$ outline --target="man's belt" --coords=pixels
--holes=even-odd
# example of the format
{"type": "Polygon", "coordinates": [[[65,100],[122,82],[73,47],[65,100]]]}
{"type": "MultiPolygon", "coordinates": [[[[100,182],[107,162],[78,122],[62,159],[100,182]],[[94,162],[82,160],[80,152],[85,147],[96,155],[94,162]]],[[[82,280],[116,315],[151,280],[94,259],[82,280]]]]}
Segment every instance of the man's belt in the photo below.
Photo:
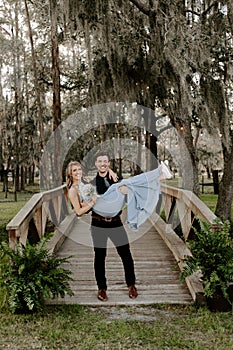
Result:
{"type": "Polygon", "coordinates": [[[108,218],[96,215],[94,215],[93,214],[92,219],[100,220],[99,221],[109,222],[113,222],[120,221],[120,216],[116,216],[111,218],[108,218]]]}

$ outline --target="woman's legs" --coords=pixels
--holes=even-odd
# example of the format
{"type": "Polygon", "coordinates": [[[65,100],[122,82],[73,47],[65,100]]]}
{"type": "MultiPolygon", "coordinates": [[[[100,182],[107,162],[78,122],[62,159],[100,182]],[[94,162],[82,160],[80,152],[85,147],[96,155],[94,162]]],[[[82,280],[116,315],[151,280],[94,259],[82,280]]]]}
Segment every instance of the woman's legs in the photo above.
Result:
{"type": "Polygon", "coordinates": [[[119,187],[118,190],[120,192],[124,195],[128,194],[128,189],[126,185],[123,185],[119,187]]]}
{"type": "Polygon", "coordinates": [[[162,173],[159,178],[159,180],[167,179],[171,179],[173,176],[166,164],[162,161],[161,160],[161,164],[160,167],[162,171],[162,173]]]}
{"type": "Polygon", "coordinates": [[[117,215],[122,209],[124,205],[126,200],[126,196],[125,196],[128,192],[128,186],[132,188],[135,192],[137,188],[145,193],[149,192],[149,188],[156,190],[158,187],[157,183],[161,180],[173,177],[166,165],[162,161],[161,164],[158,168],[148,172],[143,173],[127,179],[122,180],[120,183],[117,183],[110,186],[107,192],[99,197],[98,198],[96,203],[92,209],[99,215],[106,217],[113,217],[117,215]]]}
{"type": "MultiPolygon", "coordinates": [[[[168,179],[172,178],[172,175],[170,171],[164,162],[161,161],[161,165],[157,168],[161,169],[161,174],[157,177],[159,181],[166,179],[168,179]]],[[[128,192],[127,184],[125,185],[121,185],[123,186],[118,187],[118,191],[125,195],[129,193],[128,192]]],[[[147,174],[147,171],[146,173],[143,174],[147,174]]]]}

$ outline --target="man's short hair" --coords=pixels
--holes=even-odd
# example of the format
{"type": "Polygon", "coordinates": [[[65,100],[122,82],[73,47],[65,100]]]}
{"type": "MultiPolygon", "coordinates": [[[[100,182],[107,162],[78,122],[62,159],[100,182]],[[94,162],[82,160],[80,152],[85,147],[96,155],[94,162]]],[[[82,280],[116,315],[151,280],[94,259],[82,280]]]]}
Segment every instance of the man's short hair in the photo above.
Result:
{"type": "Polygon", "coordinates": [[[102,150],[98,152],[95,157],[95,161],[96,161],[98,157],[107,156],[109,161],[110,161],[111,158],[110,157],[109,153],[106,151],[102,150]]]}

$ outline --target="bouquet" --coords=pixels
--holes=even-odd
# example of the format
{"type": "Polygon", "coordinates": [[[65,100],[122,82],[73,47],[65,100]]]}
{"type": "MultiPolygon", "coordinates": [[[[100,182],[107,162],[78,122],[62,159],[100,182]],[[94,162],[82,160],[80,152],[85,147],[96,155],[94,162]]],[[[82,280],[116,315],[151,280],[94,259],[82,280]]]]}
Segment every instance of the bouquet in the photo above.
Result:
{"type": "Polygon", "coordinates": [[[87,184],[81,183],[79,186],[80,196],[84,202],[88,202],[92,200],[92,196],[93,196],[95,192],[96,194],[95,187],[91,184],[87,184]]]}

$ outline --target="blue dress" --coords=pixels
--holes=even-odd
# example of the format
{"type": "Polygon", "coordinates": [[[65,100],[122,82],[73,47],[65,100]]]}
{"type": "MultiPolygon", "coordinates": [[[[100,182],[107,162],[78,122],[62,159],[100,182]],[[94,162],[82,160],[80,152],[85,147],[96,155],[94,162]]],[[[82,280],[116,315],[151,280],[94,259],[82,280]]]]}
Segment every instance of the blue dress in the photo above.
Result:
{"type": "Polygon", "coordinates": [[[158,168],[151,171],[140,174],[130,178],[121,180],[121,181],[110,186],[106,192],[102,195],[98,196],[97,200],[93,208],[96,213],[104,217],[108,217],[110,218],[115,216],[123,209],[124,205],[127,205],[127,218],[126,222],[132,230],[137,230],[139,226],[143,224],[146,220],[154,211],[159,199],[160,191],[160,181],[157,179],[162,172],[160,168],[158,168]],[[118,189],[121,185],[126,185],[128,189],[128,195],[123,195],[118,189]]]}

